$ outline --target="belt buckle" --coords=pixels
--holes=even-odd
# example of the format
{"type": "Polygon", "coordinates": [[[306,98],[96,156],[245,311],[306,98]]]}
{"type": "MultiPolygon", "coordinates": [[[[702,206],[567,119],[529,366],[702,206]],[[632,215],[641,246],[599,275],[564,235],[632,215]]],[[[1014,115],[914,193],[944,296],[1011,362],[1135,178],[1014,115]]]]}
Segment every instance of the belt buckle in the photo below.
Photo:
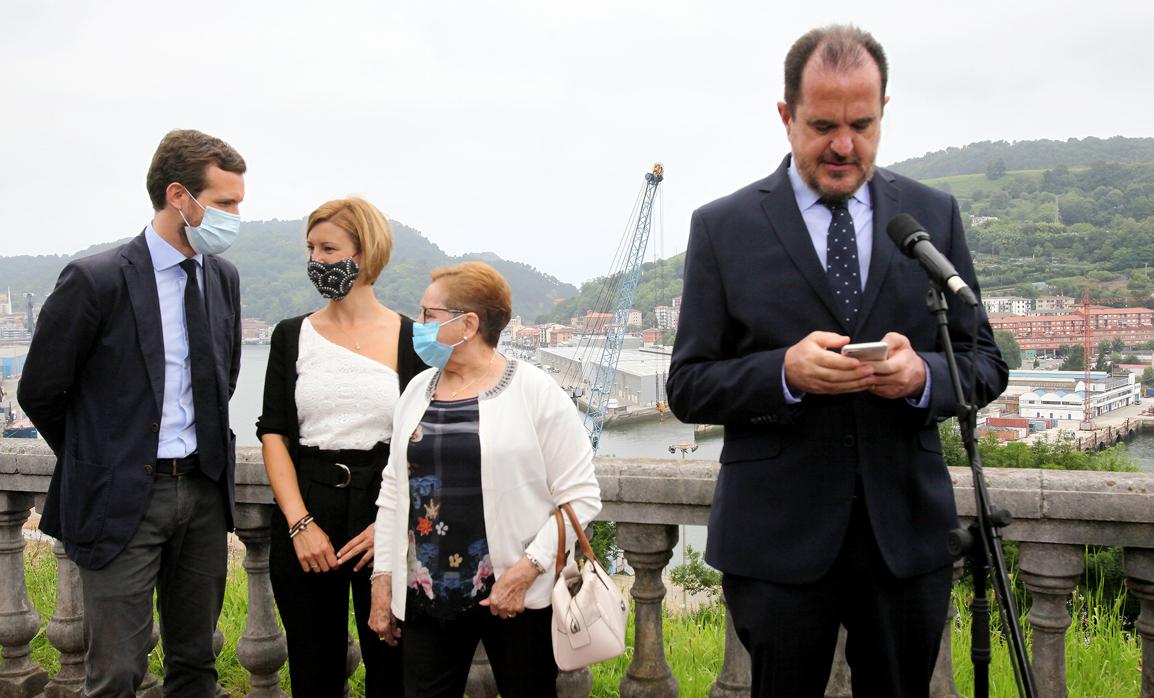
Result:
{"type": "Polygon", "coordinates": [[[333,485],[337,488],[346,488],[350,484],[351,480],[351,472],[349,468],[345,465],[340,463],[335,463],[333,464],[342,469],[343,469],[345,478],[343,482],[333,485]]]}
{"type": "Polygon", "coordinates": [[[166,468],[167,472],[166,473],[173,477],[176,477],[178,473],[178,461],[181,459],[175,458],[168,458],[163,461],[168,467],[166,468]]]}

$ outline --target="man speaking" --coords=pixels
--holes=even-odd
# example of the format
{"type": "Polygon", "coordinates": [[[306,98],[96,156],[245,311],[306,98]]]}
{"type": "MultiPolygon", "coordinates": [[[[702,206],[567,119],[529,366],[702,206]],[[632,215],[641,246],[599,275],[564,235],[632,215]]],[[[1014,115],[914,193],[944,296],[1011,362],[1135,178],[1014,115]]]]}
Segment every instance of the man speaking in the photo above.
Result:
{"type": "MultiPolygon", "coordinates": [[[[924,303],[930,279],[916,261],[901,255],[884,230],[897,213],[913,215],[971,288],[978,289],[956,202],[952,197],[875,166],[886,97],[887,64],[883,49],[870,34],[847,25],[810,30],[792,46],[785,60],[785,98],[777,107],[792,149],[774,174],[698,209],[692,216],[679,327],[667,387],[671,409],[684,422],[724,424],[725,439],[708,532],[706,561],[723,572],[723,588],[740,638],[752,656],[754,696],[822,696],[828,678],[839,625],[844,625],[855,696],[926,696],[945,621],[952,574],[946,532],[958,525],[950,480],[943,459],[936,423],[954,414],[957,401],[935,323],[924,303]],[[839,353],[846,343],[884,341],[885,359],[865,361],[839,353]]],[[[984,406],[1003,391],[1008,375],[983,312],[976,337],[971,308],[951,301],[949,327],[963,378],[976,374],[976,401],[984,406]]]]}

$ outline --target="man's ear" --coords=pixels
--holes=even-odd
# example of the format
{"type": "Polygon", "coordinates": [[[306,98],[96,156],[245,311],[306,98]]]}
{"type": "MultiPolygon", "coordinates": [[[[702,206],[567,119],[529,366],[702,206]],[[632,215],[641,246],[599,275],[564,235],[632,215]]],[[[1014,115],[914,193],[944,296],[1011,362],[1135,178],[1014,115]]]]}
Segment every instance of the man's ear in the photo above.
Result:
{"type": "Polygon", "coordinates": [[[788,135],[791,128],[793,119],[792,117],[792,113],[788,105],[783,101],[778,101],[777,106],[778,112],[782,122],[785,127],[788,135]]]}
{"type": "Polygon", "coordinates": [[[172,182],[166,187],[165,194],[166,204],[174,207],[172,208],[180,209],[185,200],[190,195],[186,188],[181,184],[177,182],[172,182]]]}

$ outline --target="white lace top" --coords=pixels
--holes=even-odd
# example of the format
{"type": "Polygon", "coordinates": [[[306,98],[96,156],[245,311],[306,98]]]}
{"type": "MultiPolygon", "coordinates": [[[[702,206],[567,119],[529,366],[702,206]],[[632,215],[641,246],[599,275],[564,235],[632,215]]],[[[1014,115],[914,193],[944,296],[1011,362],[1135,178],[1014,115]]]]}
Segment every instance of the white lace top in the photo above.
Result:
{"type": "Polygon", "coordinates": [[[300,332],[295,397],[299,421],[300,444],[328,450],[351,449],[368,450],[377,443],[391,441],[393,414],[400,392],[397,373],[385,365],[325,339],[313,327],[309,319],[305,317],[300,332]]]}

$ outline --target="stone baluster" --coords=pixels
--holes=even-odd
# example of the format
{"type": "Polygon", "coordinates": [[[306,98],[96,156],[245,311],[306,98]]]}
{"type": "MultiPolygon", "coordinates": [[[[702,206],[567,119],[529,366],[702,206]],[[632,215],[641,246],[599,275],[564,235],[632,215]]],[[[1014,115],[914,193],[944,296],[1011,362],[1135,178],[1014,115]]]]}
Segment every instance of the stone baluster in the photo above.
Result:
{"type": "Polygon", "coordinates": [[[1020,547],[1019,567],[1024,584],[1033,597],[1028,617],[1032,630],[1032,663],[1039,698],[1066,697],[1065,633],[1071,622],[1067,602],[1084,570],[1085,551],[1083,546],[1059,544],[1023,542],[1020,547]]]}
{"type": "MultiPolygon", "coordinates": [[[[136,693],[136,698],[163,698],[163,688],[160,681],[157,676],[150,671],[146,671],[142,681],[136,693]]],[[[150,659],[152,654],[159,642],[158,624],[154,621],[151,630],[150,646],[148,655],[150,659]]]]}
{"type": "Polygon", "coordinates": [[[635,643],[632,661],[620,685],[620,695],[624,698],[647,696],[678,696],[678,684],[665,660],[663,644],[663,613],[662,604],[666,591],[661,574],[671,557],[673,548],[679,538],[677,525],[655,524],[640,524],[617,522],[616,538],[636,576],[631,591],[635,604],[635,643]]]}
{"type": "MultiPolygon", "coordinates": [[[[214,657],[219,658],[224,646],[225,638],[223,632],[218,625],[214,630],[213,639],[213,649],[214,657]]],[[[229,698],[229,692],[220,685],[218,680],[216,698],[229,698]]]]}
{"type": "Polygon", "coordinates": [[[279,670],[287,659],[287,643],[276,619],[269,572],[271,504],[241,504],[237,506],[236,531],[246,550],[243,566],[246,572],[248,584],[248,612],[245,632],[237,643],[237,655],[239,663],[250,672],[252,689],[247,696],[280,698],[285,696],[279,685],[279,670]]]}
{"type": "Polygon", "coordinates": [[[749,654],[737,636],[732,617],[723,593],[720,600],[725,606],[725,641],[722,667],[710,691],[710,698],[742,698],[750,694],[751,686],[751,666],[749,654]]]}
{"type": "Polygon", "coordinates": [[[1126,548],[1124,552],[1124,568],[1128,589],[1139,600],[1140,614],[1134,626],[1142,641],[1142,673],[1140,698],[1154,698],[1154,549],[1126,548]]]}
{"type": "Polygon", "coordinates": [[[350,686],[349,679],[351,679],[361,662],[361,654],[360,647],[354,639],[353,634],[349,633],[347,636],[346,661],[346,680],[343,695],[347,698],[350,694],[350,686]]]}
{"type": "MultiPolygon", "coordinates": [[[[934,672],[931,678],[930,693],[931,698],[956,698],[957,692],[954,684],[952,660],[952,635],[953,621],[957,614],[958,610],[951,597],[948,607],[940,646],[934,672]]],[[[964,574],[965,568],[963,560],[959,559],[953,565],[953,584],[957,582],[964,574]]]]}
{"type": "Polygon", "coordinates": [[[556,683],[558,698],[583,698],[591,693],[593,684],[592,671],[588,668],[582,668],[572,671],[559,671],[556,683]]]}
{"type": "Polygon", "coordinates": [[[29,599],[24,571],[23,555],[25,544],[22,533],[22,527],[29,517],[33,502],[33,495],[11,492],[0,492],[0,647],[0,659],[0,695],[15,698],[31,697],[40,693],[48,682],[48,674],[32,660],[30,644],[40,629],[40,615],[29,599]]]}
{"type": "Polygon", "coordinates": [[[844,626],[839,626],[837,639],[829,679],[824,694],[825,698],[849,698],[852,694],[852,674],[845,653],[847,638],[847,632],[844,626]]]}
{"type": "Polygon", "coordinates": [[[471,698],[495,698],[498,694],[495,680],[482,643],[478,643],[467,679],[466,688],[466,694],[471,698]]]}
{"type": "Polygon", "coordinates": [[[53,545],[53,551],[57,561],[57,599],[55,611],[46,629],[46,635],[52,646],[60,652],[60,669],[45,688],[45,698],[75,698],[81,695],[85,673],[85,649],[82,590],[78,567],[65,554],[63,544],[56,540],[53,545]]]}

